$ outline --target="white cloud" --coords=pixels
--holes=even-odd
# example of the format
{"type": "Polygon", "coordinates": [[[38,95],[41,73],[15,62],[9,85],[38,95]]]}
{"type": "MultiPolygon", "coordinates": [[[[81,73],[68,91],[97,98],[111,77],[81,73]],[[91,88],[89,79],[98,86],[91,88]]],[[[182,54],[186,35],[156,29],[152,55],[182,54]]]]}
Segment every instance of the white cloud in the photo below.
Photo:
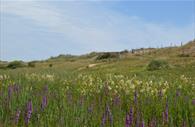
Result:
{"type": "Polygon", "coordinates": [[[60,18],[60,14],[54,11],[49,9],[50,8],[41,8],[41,4],[40,6],[37,2],[29,1],[23,2],[25,1],[16,1],[14,2],[2,2],[1,8],[1,12],[6,13],[8,13],[20,16],[24,18],[33,20],[38,23],[44,26],[44,25],[52,27],[59,23],[61,19],[60,18]]]}
{"type": "Polygon", "coordinates": [[[131,48],[148,46],[167,45],[172,42],[177,43],[184,42],[194,38],[194,30],[193,25],[195,24],[190,24],[184,27],[172,26],[165,24],[159,24],[151,23],[147,22],[136,16],[130,16],[111,10],[100,7],[95,7],[89,3],[63,2],[60,3],[64,4],[64,8],[57,8],[50,3],[47,3],[35,1],[29,1],[25,2],[23,1],[7,2],[3,1],[1,4],[1,13],[6,13],[15,15],[34,21],[38,26],[45,27],[52,32],[56,32],[62,35],[73,43],[78,46],[83,45],[86,47],[86,50],[118,50],[126,48],[131,48]]]}

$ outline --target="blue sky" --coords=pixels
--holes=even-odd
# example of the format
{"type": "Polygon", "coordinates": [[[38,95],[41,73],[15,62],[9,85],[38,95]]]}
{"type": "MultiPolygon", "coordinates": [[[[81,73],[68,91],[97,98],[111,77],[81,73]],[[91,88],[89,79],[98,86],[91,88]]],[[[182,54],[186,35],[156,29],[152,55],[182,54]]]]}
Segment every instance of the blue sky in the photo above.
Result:
{"type": "Polygon", "coordinates": [[[9,61],[18,59],[27,61],[45,59],[51,56],[55,56],[59,54],[84,54],[93,51],[118,51],[128,49],[146,47],[152,47],[167,46],[172,43],[178,45],[182,42],[186,42],[195,38],[195,6],[193,0],[186,1],[158,1],[160,0],[152,1],[115,1],[65,1],[61,0],[57,1],[35,1],[31,0],[25,1],[21,0],[17,1],[0,0],[0,17],[1,15],[0,24],[0,60],[9,60],[9,61]]]}

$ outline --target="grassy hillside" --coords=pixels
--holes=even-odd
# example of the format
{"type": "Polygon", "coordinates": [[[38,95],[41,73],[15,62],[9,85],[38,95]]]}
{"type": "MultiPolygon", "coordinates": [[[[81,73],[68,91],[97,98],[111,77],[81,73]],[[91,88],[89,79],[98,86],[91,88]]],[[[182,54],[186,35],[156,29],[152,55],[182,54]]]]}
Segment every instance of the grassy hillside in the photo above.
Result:
{"type": "MultiPolygon", "coordinates": [[[[95,127],[99,126],[106,127],[128,127],[132,126],[161,127],[184,126],[189,127],[195,126],[195,55],[194,57],[195,40],[180,47],[171,47],[156,49],[139,49],[131,51],[115,52],[94,52],[81,56],[61,55],[42,61],[33,61],[31,65],[22,62],[22,66],[17,66],[14,70],[6,67],[11,64],[6,62],[1,62],[0,77],[0,126],[11,127],[16,126],[20,127],[25,126],[33,127],[38,126],[56,127],[60,126],[75,127],[95,127]]],[[[15,61],[12,65],[19,62],[21,61],[15,61]]]]}

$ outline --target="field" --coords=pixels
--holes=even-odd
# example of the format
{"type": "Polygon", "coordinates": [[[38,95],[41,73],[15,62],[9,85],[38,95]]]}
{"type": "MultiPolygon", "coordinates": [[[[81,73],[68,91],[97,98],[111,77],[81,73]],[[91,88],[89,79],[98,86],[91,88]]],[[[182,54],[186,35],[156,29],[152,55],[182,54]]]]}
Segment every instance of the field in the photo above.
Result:
{"type": "Polygon", "coordinates": [[[90,54],[78,57],[62,58],[60,57],[49,59],[45,61],[35,61],[35,67],[24,67],[13,69],[0,69],[0,126],[11,127],[17,126],[42,127],[125,127],[195,127],[195,58],[193,55],[194,51],[193,49],[189,56],[178,56],[183,51],[188,52],[194,42],[182,47],[178,47],[157,49],[149,53],[137,54],[128,53],[124,54],[119,58],[115,58],[103,60],[94,60],[97,54],[90,54]],[[146,68],[151,61],[156,59],[164,60],[169,64],[169,68],[164,68],[150,71],[146,68]]]}

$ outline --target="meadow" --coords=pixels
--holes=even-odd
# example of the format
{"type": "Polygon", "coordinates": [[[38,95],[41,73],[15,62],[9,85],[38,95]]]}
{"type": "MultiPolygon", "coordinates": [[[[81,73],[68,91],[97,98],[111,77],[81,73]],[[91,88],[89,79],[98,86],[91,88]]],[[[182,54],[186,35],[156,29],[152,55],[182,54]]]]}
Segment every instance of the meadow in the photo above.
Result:
{"type": "Polygon", "coordinates": [[[191,56],[187,57],[179,57],[171,52],[175,52],[179,49],[175,49],[159,49],[156,54],[136,55],[125,56],[120,59],[113,59],[106,61],[95,61],[88,57],[77,58],[69,60],[61,58],[57,59],[52,59],[41,62],[37,62],[35,67],[27,67],[12,69],[0,69],[0,126],[11,127],[17,126],[20,127],[26,126],[31,127],[115,127],[195,127],[195,57],[191,56]],[[147,65],[154,59],[162,59],[168,62],[171,67],[151,71],[147,70],[147,65]],[[165,50],[170,53],[161,55],[165,50]]]}

